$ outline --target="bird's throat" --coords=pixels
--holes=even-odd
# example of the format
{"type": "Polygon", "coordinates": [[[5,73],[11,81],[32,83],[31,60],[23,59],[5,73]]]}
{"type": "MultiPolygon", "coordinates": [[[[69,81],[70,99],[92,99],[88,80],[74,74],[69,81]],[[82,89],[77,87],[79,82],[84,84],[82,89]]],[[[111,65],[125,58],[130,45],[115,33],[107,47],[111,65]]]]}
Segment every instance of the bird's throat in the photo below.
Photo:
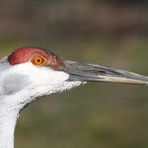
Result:
{"type": "Polygon", "coordinates": [[[10,119],[6,117],[2,118],[0,120],[0,148],[14,148],[14,133],[16,124],[16,120],[18,119],[10,119]]]}
{"type": "Polygon", "coordinates": [[[15,128],[18,116],[18,111],[20,110],[18,110],[12,106],[11,105],[11,108],[9,104],[1,105],[3,104],[1,100],[0,105],[0,148],[14,148],[14,136],[15,128]]]}

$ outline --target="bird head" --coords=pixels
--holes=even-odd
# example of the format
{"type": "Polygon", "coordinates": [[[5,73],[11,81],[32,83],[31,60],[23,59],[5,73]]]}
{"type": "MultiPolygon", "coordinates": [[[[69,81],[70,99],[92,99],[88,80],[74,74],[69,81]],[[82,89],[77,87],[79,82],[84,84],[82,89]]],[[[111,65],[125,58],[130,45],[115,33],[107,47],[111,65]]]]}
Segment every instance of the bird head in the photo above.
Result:
{"type": "Polygon", "coordinates": [[[94,81],[115,82],[121,83],[138,84],[148,84],[148,77],[137,74],[130,72],[125,71],[102,66],[98,65],[80,62],[74,61],[65,60],[52,52],[49,51],[42,48],[28,47],[23,47],[16,50],[11,54],[7,57],[3,58],[0,62],[0,84],[1,82],[0,90],[0,94],[1,98],[9,98],[9,102],[13,100],[16,99],[14,102],[21,104],[23,106],[31,102],[37,98],[42,96],[64,91],[80,85],[81,83],[85,83],[91,81],[96,82],[94,81]]]}

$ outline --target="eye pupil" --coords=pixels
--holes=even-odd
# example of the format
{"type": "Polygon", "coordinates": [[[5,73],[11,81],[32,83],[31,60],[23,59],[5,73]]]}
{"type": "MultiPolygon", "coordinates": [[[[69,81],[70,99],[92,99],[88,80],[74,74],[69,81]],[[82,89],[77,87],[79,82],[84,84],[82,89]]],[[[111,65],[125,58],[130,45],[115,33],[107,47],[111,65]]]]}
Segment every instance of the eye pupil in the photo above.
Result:
{"type": "Polygon", "coordinates": [[[36,65],[43,65],[45,62],[45,58],[41,56],[35,56],[32,61],[33,64],[36,65]]]}

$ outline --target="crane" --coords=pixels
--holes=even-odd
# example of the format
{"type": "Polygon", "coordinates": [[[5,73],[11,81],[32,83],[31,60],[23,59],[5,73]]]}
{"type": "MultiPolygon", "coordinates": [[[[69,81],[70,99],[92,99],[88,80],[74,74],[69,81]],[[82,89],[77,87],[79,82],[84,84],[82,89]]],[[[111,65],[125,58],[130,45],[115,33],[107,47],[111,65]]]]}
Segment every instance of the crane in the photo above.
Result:
{"type": "Polygon", "coordinates": [[[0,148],[14,148],[14,135],[16,123],[22,109],[27,105],[41,97],[44,96],[64,91],[88,82],[95,82],[99,81],[108,82],[113,82],[134,84],[148,85],[148,77],[138,74],[122,70],[116,69],[111,68],[98,65],[80,62],[75,61],[65,60],[52,52],[42,48],[32,47],[22,47],[15,50],[10,55],[6,56],[0,60],[0,148]]]}

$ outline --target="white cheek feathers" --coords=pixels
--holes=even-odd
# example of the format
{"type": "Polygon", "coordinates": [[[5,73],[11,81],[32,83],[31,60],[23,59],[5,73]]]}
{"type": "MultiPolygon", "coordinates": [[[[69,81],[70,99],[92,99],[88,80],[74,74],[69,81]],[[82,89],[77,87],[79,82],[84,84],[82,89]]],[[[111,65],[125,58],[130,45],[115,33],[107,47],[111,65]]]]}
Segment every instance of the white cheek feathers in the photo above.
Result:
{"type": "Polygon", "coordinates": [[[28,76],[29,79],[35,84],[46,84],[50,82],[50,83],[54,83],[58,82],[65,81],[69,78],[69,74],[66,73],[61,71],[56,71],[49,67],[44,67],[36,66],[29,62],[27,63],[25,63],[14,66],[10,71],[14,70],[12,71],[15,73],[19,73],[20,75],[20,73],[24,75],[28,76]]]}
{"type": "Polygon", "coordinates": [[[69,78],[69,74],[65,73],[65,72],[53,70],[52,68],[48,67],[40,67],[36,66],[29,62],[27,63],[25,63],[17,65],[12,67],[10,71],[16,74],[21,74],[25,76],[23,77],[27,77],[27,81],[26,88],[20,92],[21,95],[19,96],[25,96],[24,100],[25,99],[27,98],[30,99],[26,102],[31,102],[31,99],[34,98],[46,95],[49,95],[58,92],[62,92],[65,90],[67,90],[80,85],[82,83],[79,81],[71,82],[66,80],[70,79],[69,78]]]}

